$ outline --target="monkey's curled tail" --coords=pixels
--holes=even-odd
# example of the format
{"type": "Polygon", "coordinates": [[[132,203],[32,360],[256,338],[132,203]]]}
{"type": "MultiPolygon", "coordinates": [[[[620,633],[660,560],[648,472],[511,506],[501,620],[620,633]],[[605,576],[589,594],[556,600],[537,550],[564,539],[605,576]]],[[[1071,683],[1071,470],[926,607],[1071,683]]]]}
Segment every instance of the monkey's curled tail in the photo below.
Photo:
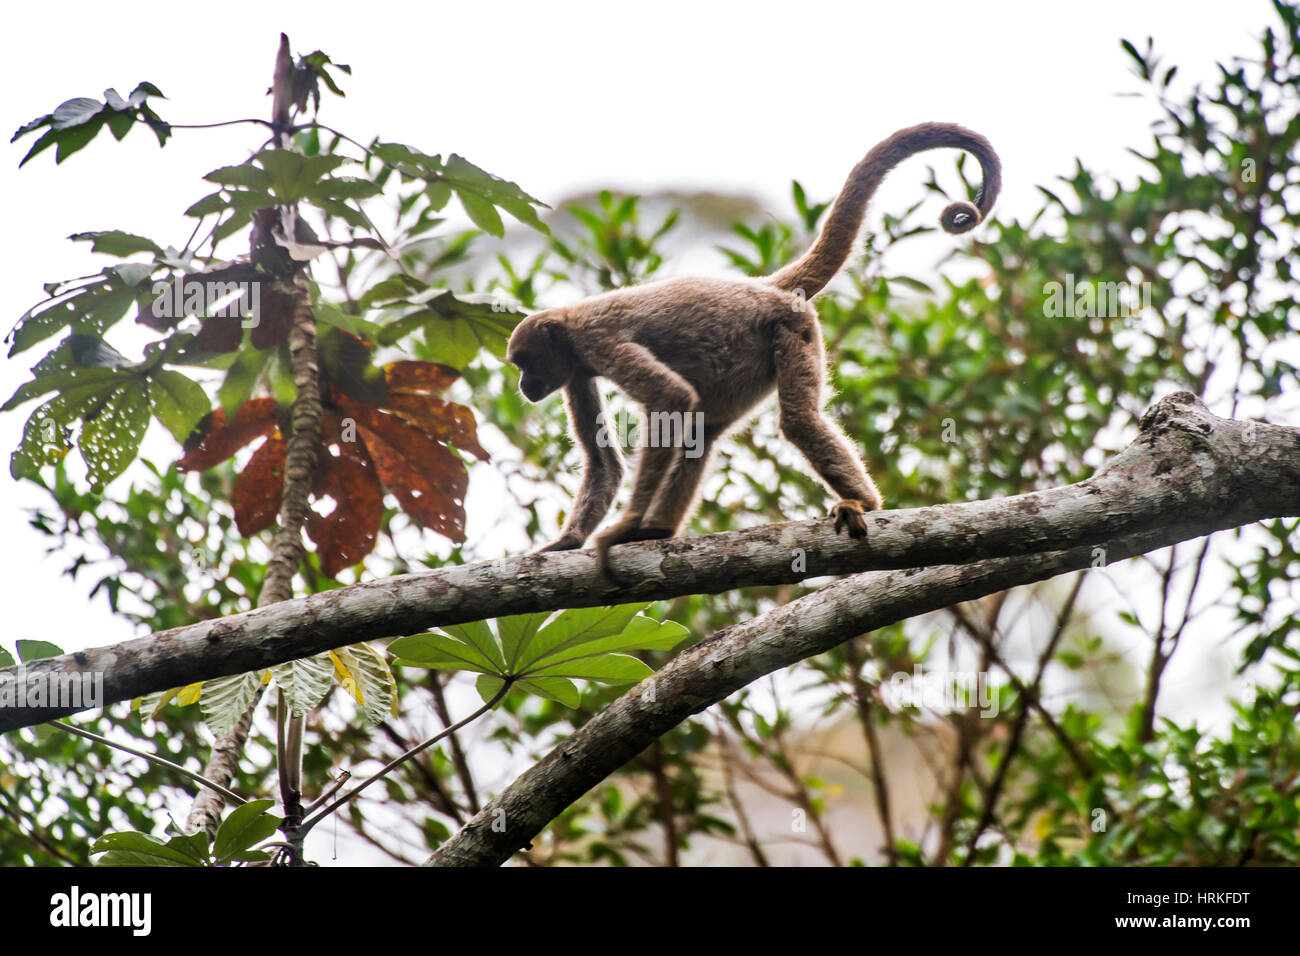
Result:
{"type": "Polygon", "coordinates": [[[974,205],[966,202],[954,202],[943,210],[940,220],[945,231],[954,234],[964,233],[979,224],[989,213],[1000,191],[1001,167],[996,152],[984,136],[954,124],[942,123],[924,123],[896,132],[878,144],[854,167],[836,200],[817,240],[802,258],[771,275],[768,280],[782,290],[793,292],[799,289],[806,298],[816,294],[834,277],[848,257],[863,219],[868,201],[889,171],[904,160],[919,152],[942,147],[963,148],[976,157],[981,166],[982,183],[974,205]]]}

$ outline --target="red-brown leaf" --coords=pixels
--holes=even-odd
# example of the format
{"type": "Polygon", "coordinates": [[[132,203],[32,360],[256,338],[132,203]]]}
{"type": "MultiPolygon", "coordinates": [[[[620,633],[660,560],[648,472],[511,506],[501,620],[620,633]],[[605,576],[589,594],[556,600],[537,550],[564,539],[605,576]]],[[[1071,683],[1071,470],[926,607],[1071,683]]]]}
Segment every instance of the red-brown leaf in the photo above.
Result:
{"type": "Polygon", "coordinates": [[[185,471],[211,468],[235,454],[238,450],[260,436],[274,434],[277,428],[275,399],[267,397],[250,400],[241,406],[232,423],[227,424],[224,410],[219,408],[205,417],[196,430],[204,437],[195,445],[187,444],[186,453],[176,463],[179,469],[185,471]]]}
{"type": "Polygon", "coordinates": [[[194,353],[225,353],[238,349],[242,341],[242,320],[237,314],[211,317],[203,319],[201,327],[188,347],[188,351],[194,353]]]}
{"type": "Polygon", "coordinates": [[[404,511],[425,526],[458,543],[464,541],[465,514],[463,505],[468,479],[464,464],[444,446],[416,427],[389,413],[345,399],[342,404],[343,413],[353,417],[384,485],[397,497],[404,511]]]}
{"type": "Polygon", "coordinates": [[[419,392],[443,392],[461,376],[457,370],[437,363],[407,360],[395,362],[385,366],[389,390],[419,392]]]}
{"type": "Polygon", "coordinates": [[[431,437],[445,444],[450,444],[473,454],[481,461],[488,461],[490,456],[477,440],[476,421],[470,408],[434,396],[408,393],[390,393],[387,406],[403,419],[415,425],[431,437]]]}
{"type": "Polygon", "coordinates": [[[315,544],[322,572],[331,577],[359,562],[372,551],[377,540],[383,513],[383,491],[377,470],[360,442],[338,442],[338,421],[334,415],[325,424],[323,447],[337,442],[341,454],[335,455],[326,447],[321,448],[314,494],[317,505],[327,498],[334,502],[333,510],[325,516],[315,507],[309,512],[305,530],[315,544]]]}
{"type": "Polygon", "coordinates": [[[258,308],[255,314],[256,324],[251,326],[251,342],[256,348],[264,349],[277,345],[286,339],[292,320],[297,298],[294,294],[279,290],[271,282],[262,282],[258,290],[258,308]]]}
{"type": "Polygon", "coordinates": [[[232,499],[237,528],[243,537],[251,537],[270,526],[278,515],[282,495],[287,443],[276,433],[269,437],[255,452],[235,480],[232,499]]]}

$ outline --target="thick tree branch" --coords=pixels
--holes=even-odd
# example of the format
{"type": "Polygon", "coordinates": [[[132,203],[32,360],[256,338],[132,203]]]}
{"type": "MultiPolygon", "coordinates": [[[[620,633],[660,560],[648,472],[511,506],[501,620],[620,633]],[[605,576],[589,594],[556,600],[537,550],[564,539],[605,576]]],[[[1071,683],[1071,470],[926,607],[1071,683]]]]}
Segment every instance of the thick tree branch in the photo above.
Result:
{"type": "MultiPolygon", "coordinates": [[[[682,653],[585,724],[492,801],[428,860],[430,866],[497,866],[523,847],[568,805],[641,752],[650,743],[677,724],[767,674],[826,651],[852,637],[913,616],[1088,566],[1094,561],[1092,547],[1084,546],[1069,550],[929,568],[866,573],[843,578],[811,594],[751,620],[722,629],[702,643],[682,653]]],[[[1110,560],[1124,559],[1160,546],[1165,537],[1159,529],[1113,543],[1108,550],[1110,560]]]]}
{"type": "MultiPolygon", "coordinates": [[[[600,576],[592,552],[549,553],[451,567],[338,589],[105,647],[35,662],[24,668],[29,681],[87,671],[102,671],[105,703],[296,659],[358,641],[416,633],[436,626],[533,611],[663,599],[694,593],[715,593],[737,587],[793,583],[810,577],[978,561],[971,573],[990,567],[985,559],[1018,557],[987,582],[987,590],[934,604],[937,608],[1022,582],[1017,573],[1066,553],[1073,557],[1057,570],[1045,570],[1040,577],[1129,557],[1136,541],[1146,551],[1257,520],[1300,515],[1300,429],[1217,418],[1192,393],[1178,392],[1158,402],[1144,415],[1137,440],[1094,476],[1075,485],[1001,499],[873,513],[865,541],[834,535],[827,520],[785,523],[744,531],[619,546],[610,554],[622,576],[637,582],[621,589],[600,576]]],[[[61,717],[82,709],[74,706],[0,707],[0,732],[61,717]]],[[[911,577],[962,571],[935,567],[931,572],[907,571],[911,577]]],[[[5,680],[19,676],[0,669],[0,702],[5,680]]]]}

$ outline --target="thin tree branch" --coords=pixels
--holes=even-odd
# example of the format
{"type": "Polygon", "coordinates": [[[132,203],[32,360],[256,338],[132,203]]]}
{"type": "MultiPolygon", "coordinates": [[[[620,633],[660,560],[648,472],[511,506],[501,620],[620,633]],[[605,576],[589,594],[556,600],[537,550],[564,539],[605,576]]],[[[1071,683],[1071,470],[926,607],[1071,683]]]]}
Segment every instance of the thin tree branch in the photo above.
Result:
{"type": "Polygon", "coordinates": [[[357,796],[374,782],[387,775],[390,771],[406,761],[416,756],[440,740],[465,726],[492,709],[506,694],[512,686],[511,681],[505,681],[496,694],[482,706],[466,717],[395,758],[374,774],[367,778],[347,793],[327,805],[304,820],[299,829],[304,837],[315,825],[334,811],[357,796]]]}
{"type": "Polygon", "coordinates": [[[238,805],[246,803],[245,799],[224,786],[182,766],[164,758],[118,742],[63,721],[51,721],[51,725],[64,731],[108,746],[141,758],[156,765],[168,768],[221,795],[226,800],[238,805]]]}

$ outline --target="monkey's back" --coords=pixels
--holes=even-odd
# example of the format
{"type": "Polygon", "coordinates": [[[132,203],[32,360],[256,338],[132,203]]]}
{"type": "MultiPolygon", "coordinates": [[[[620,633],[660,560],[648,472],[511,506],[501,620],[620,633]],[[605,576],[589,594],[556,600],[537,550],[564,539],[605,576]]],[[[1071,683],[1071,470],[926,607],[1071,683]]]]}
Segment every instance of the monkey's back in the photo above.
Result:
{"type": "Polygon", "coordinates": [[[723,428],[745,413],[774,389],[776,376],[773,354],[773,330],[781,320],[806,314],[810,307],[804,299],[757,279],[675,278],[610,292],[580,302],[568,310],[589,336],[608,340],[611,346],[628,340],[644,347],[694,386],[710,416],[723,428]]]}

